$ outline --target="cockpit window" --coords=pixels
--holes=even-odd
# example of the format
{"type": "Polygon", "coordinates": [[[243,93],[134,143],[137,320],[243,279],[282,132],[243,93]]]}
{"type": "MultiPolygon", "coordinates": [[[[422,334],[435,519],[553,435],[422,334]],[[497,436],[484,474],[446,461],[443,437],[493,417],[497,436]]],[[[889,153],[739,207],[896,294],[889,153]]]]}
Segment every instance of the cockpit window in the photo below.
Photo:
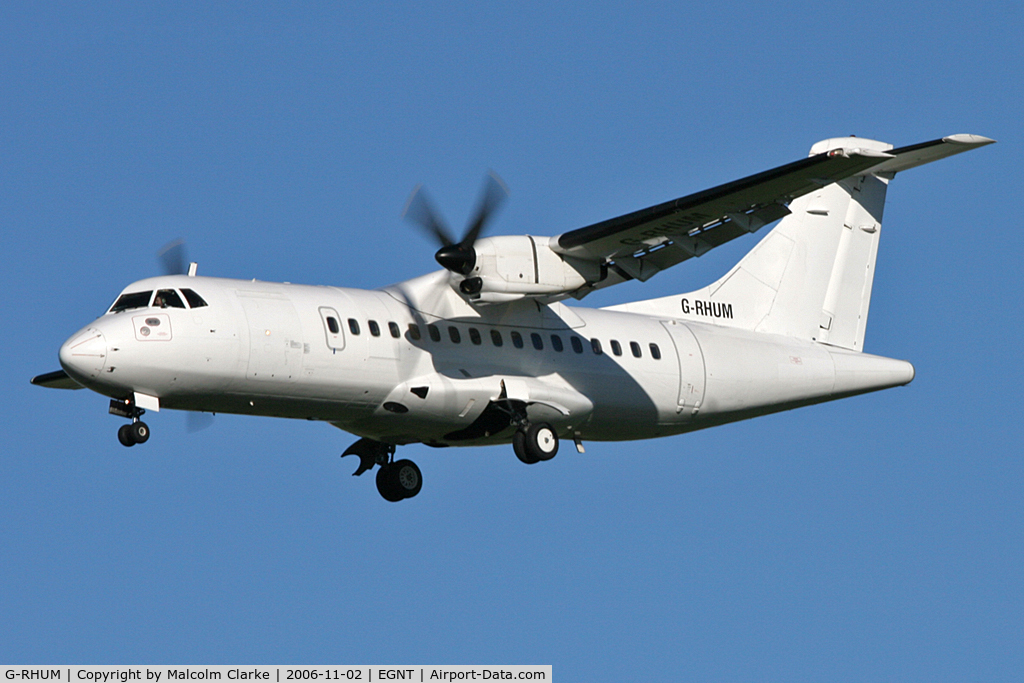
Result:
{"type": "Polygon", "coordinates": [[[183,288],[181,291],[191,308],[197,308],[207,306],[207,302],[199,295],[191,289],[187,288],[183,288]]]}
{"type": "Polygon", "coordinates": [[[153,307],[165,308],[169,307],[178,308],[185,308],[185,305],[176,291],[172,289],[165,289],[163,290],[158,290],[153,302],[153,307]]]}
{"type": "Polygon", "coordinates": [[[108,312],[112,313],[116,313],[124,310],[147,307],[152,294],[152,290],[148,291],[122,294],[115,302],[108,312]]]}

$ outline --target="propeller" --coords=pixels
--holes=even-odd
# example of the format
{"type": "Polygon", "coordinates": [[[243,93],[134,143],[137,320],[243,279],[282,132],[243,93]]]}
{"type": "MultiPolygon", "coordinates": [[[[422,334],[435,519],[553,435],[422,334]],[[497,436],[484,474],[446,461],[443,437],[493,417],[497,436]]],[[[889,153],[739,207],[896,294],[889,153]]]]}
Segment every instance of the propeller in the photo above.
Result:
{"type": "Polygon", "coordinates": [[[189,433],[194,433],[205,429],[211,426],[214,422],[215,417],[212,413],[188,411],[186,414],[186,431],[189,433]]]}
{"type": "Polygon", "coordinates": [[[164,245],[158,253],[158,257],[162,265],[166,275],[187,274],[188,270],[187,250],[184,238],[178,238],[164,245]]]}
{"type": "Polygon", "coordinates": [[[492,171],[487,175],[475,213],[468,225],[462,239],[456,242],[446,225],[427,197],[422,185],[418,185],[412,192],[403,212],[403,218],[422,227],[425,231],[440,243],[441,247],[435,254],[435,258],[440,265],[448,270],[461,275],[467,275],[475,268],[476,260],[475,243],[492,217],[508,195],[507,187],[497,174],[492,171]]]}
{"type": "MultiPolygon", "coordinates": [[[[159,250],[157,255],[166,275],[183,275],[188,274],[188,263],[186,242],[183,238],[178,238],[167,243],[159,250]]],[[[205,429],[212,425],[214,421],[213,414],[202,412],[187,411],[186,416],[186,432],[193,433],[205,429]]]]}

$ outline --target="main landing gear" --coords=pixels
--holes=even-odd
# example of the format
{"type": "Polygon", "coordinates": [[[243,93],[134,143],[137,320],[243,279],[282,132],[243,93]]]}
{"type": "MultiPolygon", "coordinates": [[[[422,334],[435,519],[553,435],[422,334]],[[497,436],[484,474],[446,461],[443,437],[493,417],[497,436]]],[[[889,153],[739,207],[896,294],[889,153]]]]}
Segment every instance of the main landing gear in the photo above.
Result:
{"type": "Polygon", "coordinates": [[[381,496],[391,502],[395,502],[416,496],[422,488],[422,475],[417,465],[409,459],[403,459],[381,466],[376,476],[376,485],[381,496]]]}
{"type": "Polygon", "coordinates": [[[128,418],[133,422],[121,426],[117,433],[117,438],[123,446],[128,447],[146,442],[150,436],[150,430],[147,424],[139,419],[146,411],[139,408],[130,400],[121,400],[113,399],[110,403],[109,413],[128,418]]]}
{"type": "Polygon", "coordinates": [[[509,399],[504,380],[501,380],[501,393],[492,406],[508,415],[510,425],[516,428],[512,440],[513,449],[519,461],[530,465],[552,459],[558,452],[559,442],[557,434],[549,423],[531,423],[527,415],[527,407],[524,401],[509,399]]]}
{"type": "Polygon", "coordinates": [[[526,423],[519,426],[512,439],[513,449],[519,460],[526,464],[531,464],[552,459],[557,453],[559,445],[558,437],[553,428],[545,423],[526,423]]]}
{"type": "Polygon", "coordinates": [[[376,477],[376,484],[381,497],[390,502],[396,502],[416,496],[422,488],[422,475],[417,465],[409,459],[394,460],[395,446],[370,439],[364,438],[351,445],[341,456],[356,455],[360,458],[360,464],[353,476],[361,475],[375,465],[380,465],[376,477]]]}

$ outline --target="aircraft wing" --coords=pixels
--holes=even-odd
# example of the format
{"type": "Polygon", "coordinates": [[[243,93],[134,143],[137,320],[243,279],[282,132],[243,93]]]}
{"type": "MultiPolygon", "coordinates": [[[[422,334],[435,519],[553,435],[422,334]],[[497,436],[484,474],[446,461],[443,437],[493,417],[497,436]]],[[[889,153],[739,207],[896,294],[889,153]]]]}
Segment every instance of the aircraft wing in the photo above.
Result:
{"type": "Polygon", "coordinates": [[[693,194],[561,234],[551,240],[551,248],[562,255],[586,261],[598,261],[609,268],[608,277],[592,288],[596,289],[631,279],[647,280],[661,270],[706,252],[737,237],[750,233],[791,213],[786,206],[791,200],[842,179],[862,173],[893,173],[992,142],[987,138],[970,135],[957,135],[884,152],[858,148],[838,148],[693,194]]]}
{"type": "Polygon", "coordinates": [[[32,384],[49,388],[66,389],[75,390],[84,388],[76,382],[63,370],[56,371],[36,376],[31,379],[32,384]]]}

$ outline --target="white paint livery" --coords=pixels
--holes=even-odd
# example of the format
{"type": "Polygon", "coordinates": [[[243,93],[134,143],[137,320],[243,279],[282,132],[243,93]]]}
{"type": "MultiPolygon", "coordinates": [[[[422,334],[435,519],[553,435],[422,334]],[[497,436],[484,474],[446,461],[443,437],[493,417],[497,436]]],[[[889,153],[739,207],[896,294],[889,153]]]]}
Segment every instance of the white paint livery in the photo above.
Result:
{"type": "Polygon", "coordinates": [[[358,474],[378,464],[377,486],[388,501],[416,496],[423,482],[418,468],[408,460],[393,461],[395,446],[420,442],[440,447],[512,443],[519,458],[529,464],[554,457],[561,437],[581,441],[643,439],[670,435],[904,384],[915,377],[911,363],[862,353],[886,191],[895,172],[992,142],[984,137],[961,135],[894,150],[891,145],[854,137],[817,142],[806,160],[553,238],[522,235],[482,238],[471,244],[471,269],[443,270],[376,291],[198,277],[193,263],[187,274],[150,278],[129,285],[110,311],[70,338],[60,349],[61,371],[32,379],[35,384],[60,388],[85,387],[112,398],[110,411],[133,420],[118,433],[125,446],[144,442],[150,434],[140,415],[162,408],[323,420],[362,438],[346,452],[361,456],[358,474]],[[781,217],[781,221],[723,278],[697,292],[599,309],[573,308],[558,302],[628,279],[642,279],[781,217]]]}

